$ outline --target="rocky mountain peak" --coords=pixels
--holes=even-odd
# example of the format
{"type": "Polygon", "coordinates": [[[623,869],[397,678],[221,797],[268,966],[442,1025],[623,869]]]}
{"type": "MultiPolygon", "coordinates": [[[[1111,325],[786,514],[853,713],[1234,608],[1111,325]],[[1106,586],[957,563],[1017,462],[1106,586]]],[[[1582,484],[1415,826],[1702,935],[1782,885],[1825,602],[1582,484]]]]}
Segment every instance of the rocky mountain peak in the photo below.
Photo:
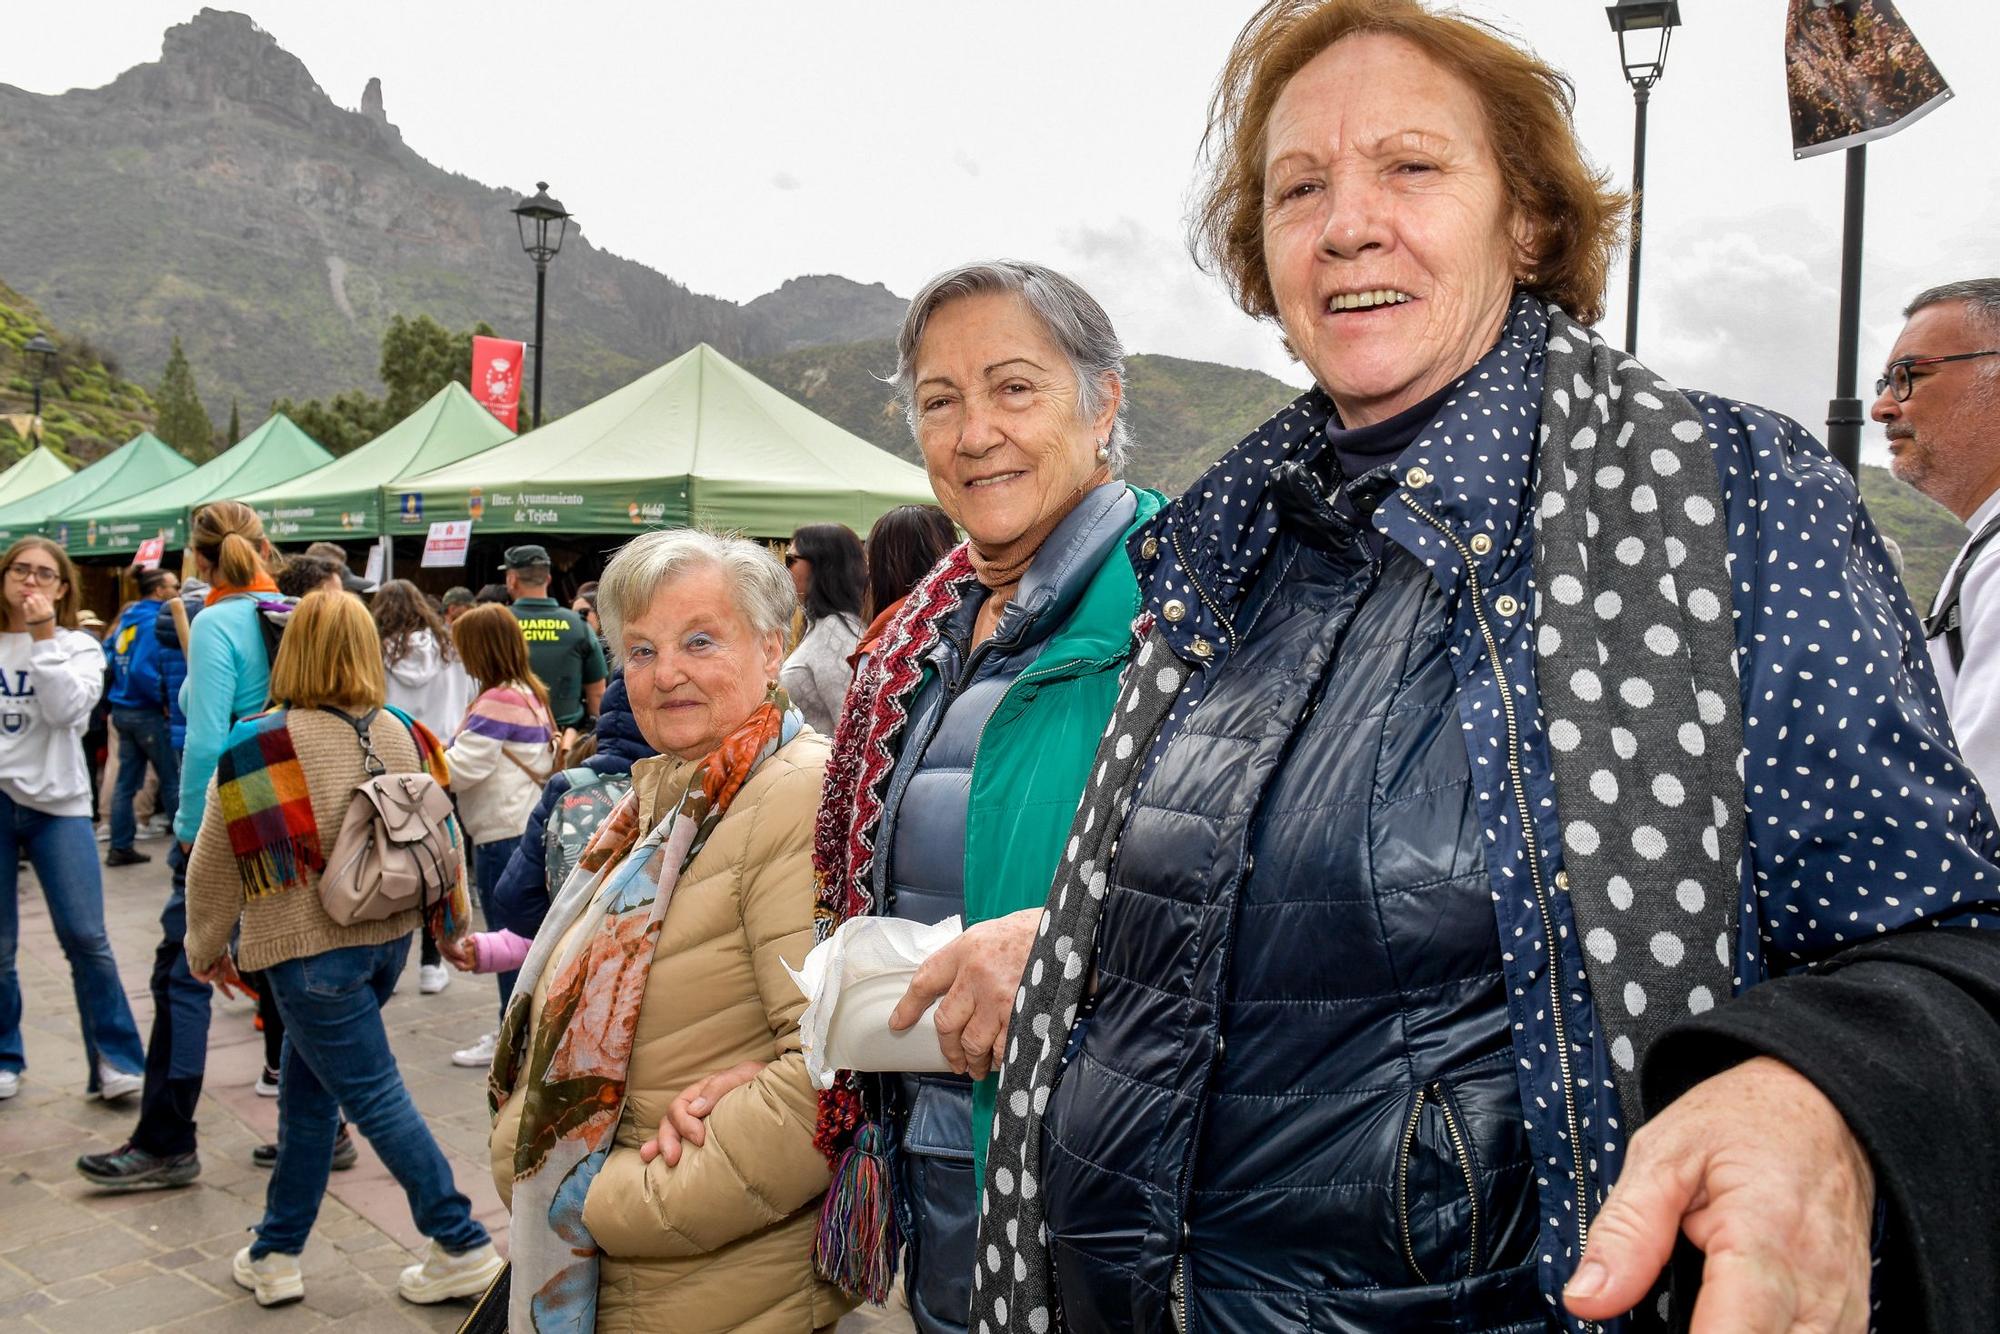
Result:
{"type": "Polygon", "coordinates": [[[191,20],[166,30],[160,61],[128,70],[106,90],[115,97],[173,110],[216,110],[230,102],[276,112],[308,125],[332,106],[302,61],[282,49],[274,38],[245,14],[204,8],[191,20]]]}

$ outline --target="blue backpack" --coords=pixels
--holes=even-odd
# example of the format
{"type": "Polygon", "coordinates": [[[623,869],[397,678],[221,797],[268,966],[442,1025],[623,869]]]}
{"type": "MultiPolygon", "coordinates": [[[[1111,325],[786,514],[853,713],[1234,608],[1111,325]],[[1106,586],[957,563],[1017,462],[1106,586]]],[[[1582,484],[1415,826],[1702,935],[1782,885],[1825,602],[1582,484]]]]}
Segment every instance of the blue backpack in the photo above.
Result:
{"type": "Polygon", "coordinates": [[[563,770],[569,785],[548,813],[544,834],[546,886],[551,898],[561,889],[599,826],[632,788],[630,773],[605,773],[586,767],[563,770]]]}

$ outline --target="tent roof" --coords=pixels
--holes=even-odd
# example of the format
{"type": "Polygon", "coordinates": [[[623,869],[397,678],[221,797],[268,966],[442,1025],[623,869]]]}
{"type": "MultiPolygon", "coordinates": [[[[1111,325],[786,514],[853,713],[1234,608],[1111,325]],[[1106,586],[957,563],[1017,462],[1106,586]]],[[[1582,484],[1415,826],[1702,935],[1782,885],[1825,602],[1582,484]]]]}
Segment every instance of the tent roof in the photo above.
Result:
{"type": "Polygon", "coordinates": [[[44,445],[39,445],[0,474],[0,506],[29,497],[72,475],[72,467],[44,445]]]}
{"type": "Polygon", "coordinates": [[[864,531],[881,512],[900,504],[933,502],[925,472],[815,414],[703,344],[618,390],[526,436],[405,482],[398,512],[408,521],[472,517],[483,531],[631,532],[637,528],[691,522],[775,537],[812,521],[844,521],[864,531]]]}
{"type": "Polygon", "coordinates": [[[449,465],[513,438],[513,433],[476,401],[464,387],[453,381],[408,416],[362,446],[310,472],[240,498],[257,510],[272,538],[289,540],[369,536],[382,531],[381,488],[405,478],[449,465]]]}
{"type": "Polygon", "coordinates": [[[149,432],[142,432],[116,451],[27,498],[0,507],[0,540],[48,527],[57,515],[89,500],[112,504],[162,486],[195,470],[195,465],[149,432]]]}
{"type": "Polygon", "coordinates": [[[281,413],[274,414],[234,446],[194,470],[154,488],[114,504],[99,503],[95,497],[59,516],[74,529],[80,522],[90,525],[91,532],[79,554],[111,554],[131,549],[165,529],[171,548],[180,544],[189,510],[210,500],[232,498],[283,482],[331,461],[332,456],[281,413]]]}

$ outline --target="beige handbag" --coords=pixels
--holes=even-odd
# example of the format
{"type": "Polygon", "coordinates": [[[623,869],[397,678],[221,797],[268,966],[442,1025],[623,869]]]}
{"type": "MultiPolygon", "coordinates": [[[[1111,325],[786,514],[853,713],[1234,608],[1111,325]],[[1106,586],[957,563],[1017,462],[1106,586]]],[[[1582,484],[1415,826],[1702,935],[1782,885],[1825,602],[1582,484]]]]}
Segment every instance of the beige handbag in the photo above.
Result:
{"type": "Polygon", "coordinates": [[[463,863],[463,848],[450,795],[427,772],[389,773],[373,749],[369,729],[379,709],[357,719],[335,708],[324,709],[352,726],[363,749],[366,778],[355,787],[339,835],[327,858],[320,882],[321,903],[328,914],[339,925],[380,920],[411,909],[426,908],[445,897],[459,881],[463,863]]]}

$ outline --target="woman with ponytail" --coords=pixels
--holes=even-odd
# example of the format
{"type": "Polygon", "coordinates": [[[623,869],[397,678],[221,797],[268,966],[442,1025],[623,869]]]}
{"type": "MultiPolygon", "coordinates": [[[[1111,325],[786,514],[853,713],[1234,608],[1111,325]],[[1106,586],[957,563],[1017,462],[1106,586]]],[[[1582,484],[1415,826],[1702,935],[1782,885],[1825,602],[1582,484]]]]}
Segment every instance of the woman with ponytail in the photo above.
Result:
{"type": "MultiPolygon", "coordinates": [[[[174,846],[168,854],[173,886],[161,919],[163,933],[151,980],[155,1014],[148,1047],[140,1120],[129,1141],[117,1151],[80,1157],[77,1170],[88,1180],[107,1189],[128,1190],[186,1185],[200,1174],[194,1115],[204,1078],[211,986],[191,975],[184,952],[187,857],[202,824],[207,795],[230,729],[241,719],[263,711],[268,700],[271,663],[263,632],[263,604],[285,607],[271,571],[278,561],[253,510],[238,501],[217,501],[194,513],[188,541],[199,576],[210,586],[199,615],[189,623],[186,638],[187,675],[179,697],[186,721],[174,846]]],[[[244,987],[226,956],[213,982],[229,995],[244,987]]]]}

